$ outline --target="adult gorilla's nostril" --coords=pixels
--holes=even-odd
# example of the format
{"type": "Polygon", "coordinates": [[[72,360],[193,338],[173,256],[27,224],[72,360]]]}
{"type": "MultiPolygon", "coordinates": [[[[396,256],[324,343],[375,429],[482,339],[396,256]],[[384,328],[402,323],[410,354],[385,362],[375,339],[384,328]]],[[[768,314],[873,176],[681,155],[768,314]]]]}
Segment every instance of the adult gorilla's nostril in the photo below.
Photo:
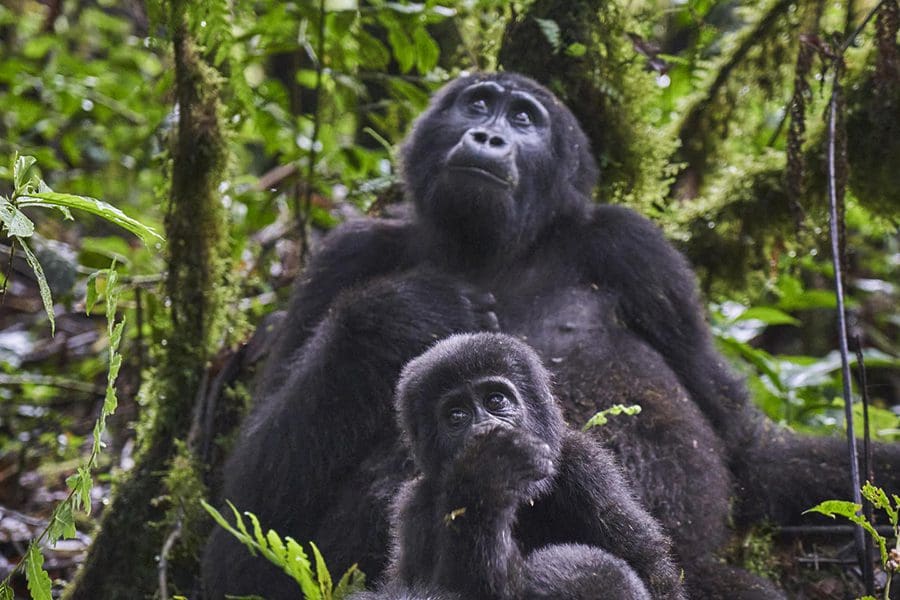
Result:
{"type": "Polygon", "coordinates": [[[480,130],[474,130],[469,132],[471,136],[478,144],[483,144],[487,143],[489,138],[488,134],[484,131],[480,130]]]}
{"type": "Polygon", "coordinates": [[[490,146],[498,148],[504,147],[506,144],[506,140],[499,136],[492,136],[489,142],[490,146]]]}

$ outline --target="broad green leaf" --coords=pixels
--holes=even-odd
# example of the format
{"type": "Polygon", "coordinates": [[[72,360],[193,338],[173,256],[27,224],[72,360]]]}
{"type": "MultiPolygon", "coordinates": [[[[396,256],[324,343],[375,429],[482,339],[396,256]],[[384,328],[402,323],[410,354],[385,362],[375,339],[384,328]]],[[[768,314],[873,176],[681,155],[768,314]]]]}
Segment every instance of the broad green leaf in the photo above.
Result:
{"type": "Polygon", "coordinates": [[[323,557],[317,546],[311,541],[310,546],[315,559],[316,569],[316,575],[323,597],[327,598],[331,597],[333,586],[333,582],[323,557]]]}
{"type": "Polygon", "coordinates": [[[14,187],[16,192],[22,190],[29,182],[31,178],[31,170],[38,160],[34,156],[17,156],[14,160],[13,171],[14,187]]]}
{"type": "Polygon", "coordinates": [[[155,241],[164,241],[164,238],[153,229],[128,216],[119,209],[105,202],[90,197],[54,192],[33,193],[19,199],[18,206],[23,207],[36,204],[33,199],[43,201],[43,205],[48,204],[86,211],[124,228],[137,236],[148,246],[155,241]]]}
{"type": "Polygon", "coordinates": [[[437,64],[440,54],[440,48],[424,27],[417,27],[413,33],[413,38],[416,49],[416,66],[419,73],[424,74],[430,72],[437,64]]]}
{"type": "Polygon", "coordinates": [[[76,536],[76,531],[72,506],[71,502],[63,502],[58,507],[53,516],[53,519],[48,528],[47,536],[50,544],[54,544],[60,538],[70,539],[76,536]]]}
{"type": "Polygon", "coordinates": [[[849,519],[853,519],[858,517],[857,513],[862,509],[861,505],[849,501],[835,500],[830,500],[822,502],[814,507],[807,510],[803,514],[815,512],[834,518],[834,516],[842,516],[849,519]]]}
{"type": "Polygon", "coordinates": [[[42,268],[38,260],[31,250],[22,238],[17,237],[15,238],[22,248],[24,252],[26,260],[35,274],[39,287],[40,293],[45,310],[50,322],[51,328],[51,335],[55,335],[55,324],[52,294],[42,268]]]}
{"type": "Polygon", "coordinates": [[[416,49],[414,43],[409,37],[407,33],[398,22],[385,20],[388,30],[388,40],[393,50],[394,55],[403,73],[409,72],[415,64],[416,58],[416,49]]]}
{"type": "Polygon", "coordinates": [[[800,321],[783,311],[773,307],[763,306],[758,306],[749,308],[737,317],[736,321],[740,321],[753,319],[761,321],[769,325],[774,325],[787,324],[796,326],[800,325],[800,321]]]}
{"type": "Polygon", "coordinates": [[[0,221],[6,228],[9,235],[26,238],[32,236],[34,232],[34,225],[32,221],[14,205],[4,198],[0,197],[0,221]]]}
{"type": "Polygon", "coordinates": [[[31,543],[24,559],[25,563],[25,573],[27,582],[27,586],[33,600],[52,600],[51,593],[51,581],[48,574],[43,569],[43,565],[44,559],[39,548],[35,545],[31,543]]]}

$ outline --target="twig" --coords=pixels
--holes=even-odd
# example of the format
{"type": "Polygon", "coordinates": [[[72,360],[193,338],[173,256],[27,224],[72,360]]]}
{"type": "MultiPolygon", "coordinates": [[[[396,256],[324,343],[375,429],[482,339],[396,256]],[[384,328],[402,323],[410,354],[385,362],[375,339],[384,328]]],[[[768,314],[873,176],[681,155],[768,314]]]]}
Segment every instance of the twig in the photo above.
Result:
{"type": "MultiPolygon", "coordinates": [[[[21,374],[0,374],[0,386],[9,385],[9,386],[26,385],[40,385],[95,395],[103,395],[105,392],[105,388],[81,381],[46,375],[30,374],[21,374]]],[[[68,398],[67,401],[71,401],[74,399],[68,398]]]]}
{"type": "Polygon", "coordinates": [[[168,555],[181,534],[182,529],[183,513],[182,509],[179,509],[179,514],[173,527],[166,539],[161,550],[160,555],[158,569],[159,591],[159,596],[161,600],[169,600],[167,584],[168,555]]]}
{"type": "Polygon", "coordinates": [[[875,15],[882,5],[887,0],[880,0],[870,11],[860,24],[857,27],[845,40],[837,54],[842,57],[846,50],[851,46],[853,42],[875,15]]]}
{"type": "MultiPolygon", "coordinates": [[[[855,525],[817,525],[813,526],[784,526],[778,527],[775,531],[778,535],[793,536],[820,535],[825,536],[848,535],[854,535],[859,528],[855,525]]],[[[890,537],[894,535],[893,527],[889,525],[876,526],[876,530],[880,534],[886,537],[890,537]]]]}
{"type": "MultiPolygon", "coordinates": [[[[842,256],[839,237],[838,198],[836,175],[836,140],[837,106],[841,91],[840,80],[842,72],[842,54],[838,53],[833,62],[833,87],[829,105],[827,163],[827,177],[829,204],[831,248],[835,282],[835,291],[837,303],[838,334],[842,368],[842,389],[850,466],[852,498],[855,503],[862,504],[861,489],[856,441],[854,433],[849,359],[843,278],[842,256]]],[[[861,568],[865,569],[865,546],[862,528],[857,528],[855,539],[861,568]]]]}

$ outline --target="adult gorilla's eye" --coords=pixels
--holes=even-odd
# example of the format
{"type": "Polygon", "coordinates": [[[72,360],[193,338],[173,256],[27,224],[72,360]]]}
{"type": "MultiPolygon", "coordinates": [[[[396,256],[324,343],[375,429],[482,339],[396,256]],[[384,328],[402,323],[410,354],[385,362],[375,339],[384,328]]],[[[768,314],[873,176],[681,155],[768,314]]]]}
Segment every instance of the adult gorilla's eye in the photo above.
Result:
{"type": "Polygon", "coordinates": [[[510,405],[509,399],[501,393],[493,393],[484,398],[484,405],[487,410],[491,412],[497,412],[502,411],[510,405]]]}
{"type": "Polygon", "coordinates": [[[470,100],[468,106],[473,112],[484,113],[488,113],[488,105],[487,101],[483,98],[474,98],[470,100]]]}

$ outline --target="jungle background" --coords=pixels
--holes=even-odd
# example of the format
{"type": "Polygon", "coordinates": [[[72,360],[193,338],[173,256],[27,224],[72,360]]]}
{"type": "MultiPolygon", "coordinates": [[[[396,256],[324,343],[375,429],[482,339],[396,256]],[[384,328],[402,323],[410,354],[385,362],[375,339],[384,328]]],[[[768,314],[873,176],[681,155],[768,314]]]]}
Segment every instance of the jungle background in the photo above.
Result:
{"type": "MultiPolygon", "coordinates": [[[[267,349],[266,315],[283,305],[291,283],[325,231],[346,219],[390,213],[401,199],[395,159],[398,143],[433,91],[462,72],[500,69],[522,71],[544,83],[572,108],[591,140],[602,174],[596,200],[629,205],[657,222],[696,268],[718,342],[769,417],[798,431],[839,436],[845,431],[829,200],[833,203],[846,306],[857,430],[862,436],[864,398],[871,440],[900,441],[900,235],[900,9],[896,0],[792,1],[632,0],[433,1],[339,0],[151,0],[3,0],[0,4],[0,556],[0,576],[12,585],[1,597],[44,598],[65,596],[115,598],[192,596],[197,554],[213,522],[198,501],[216,496],[222,459],[251,397],[252,373],[267,349]]],[[[778,579],[799,598],[838,598],[857,593],[850,536],[767,530],[750,532],[733,549],[734,559],[778,579]]]]}

